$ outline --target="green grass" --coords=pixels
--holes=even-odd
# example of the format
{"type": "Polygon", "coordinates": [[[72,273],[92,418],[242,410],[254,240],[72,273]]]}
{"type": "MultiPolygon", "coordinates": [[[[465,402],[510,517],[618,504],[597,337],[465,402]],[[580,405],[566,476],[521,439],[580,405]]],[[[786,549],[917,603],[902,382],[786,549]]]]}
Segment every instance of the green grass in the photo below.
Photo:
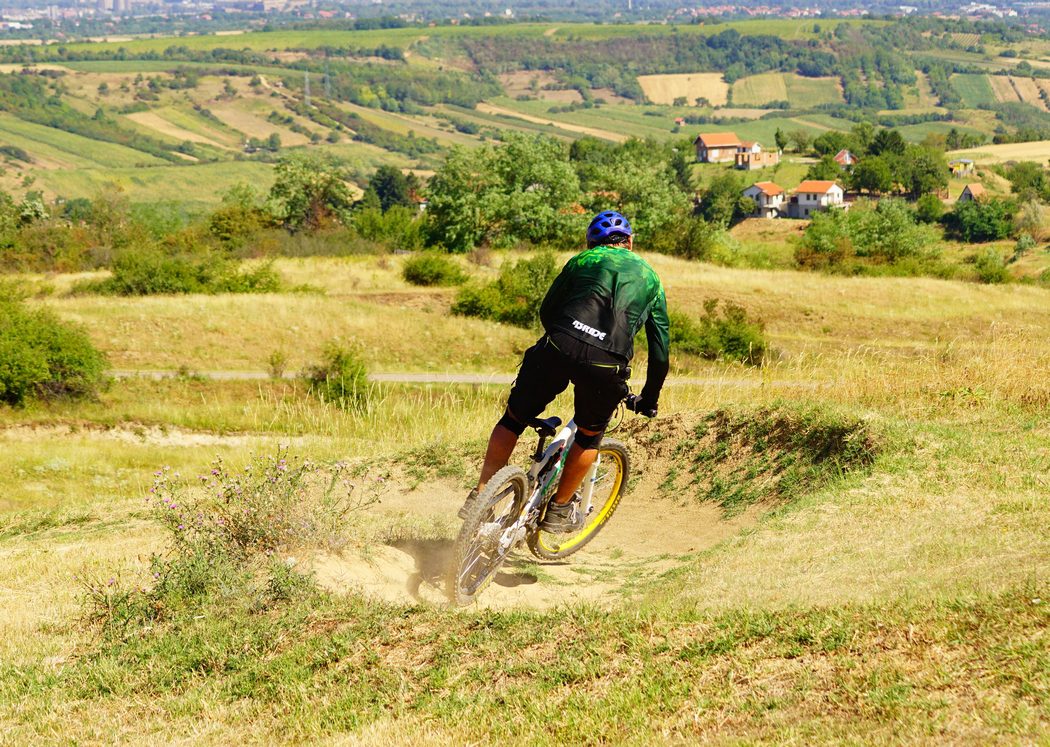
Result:
{"type": "MultiPolygon", "coordinates": [[[[321,46],[373,46],[383,43],[404,48],[425,37],[439,36],[449,38],[489,36],[513,36],[542,37],[554,28],[553,40],[569,35],[586,39],[612,39],[644,33],[661,35],[675,33],[713,35],[732,28],[743,34],[771,34],[799,40],[814,38],[814,24],[829,32],[845,21],[837,19],[799,21],[786,19],[760,19],[704,25],[652,25],[565,23],[528,23],[474,27],[468,26],[451,26],[358,31],[320,30],[253,32],[231,36],[188,36],[175,38],[135,39],[129,41],[100,43],[68,43],[65,48],[77,51],[125,49],[132,53],[151,51],[160,52],[172,46],[184,46],[196,50],[209,50],[218,48],[251,49],[257,51],[294,48],[315,48],[321,46]]],[[[884,24],[884,21],[865,21],[850,19],[849,24],[884,24]]]]}
{"type": "Polygon", "coordinates": [[[53,192],[67,198],[92,197],[105,185],[115,183],[124,188],[134,202],[152,202],[173,201],[189,203],[195,206],[212,205],[220,201],[223,193],[236,184],[246,182],[263,191],[268,190],[272,179],[272,166],[250,162],[225,162],[220,163],[179,166],[161,166],[146,168],[83,168],[72,170],[61,169],[37,172],[39,182],[53,192]]]}
{"type": "Polygon", "coordinates": [[[927,122],[913,125],[906,125],[896,128],[907,141],[914,142],[921,142],[927,135],[932,134],[946,135],[950,130],[954,129],[961,133],[989,136],[988,132],[954,122],[927,122]]]}
{"type": "MultiPolygon", "coordinates": [[[[622,105],[610,105],[592,109],[583,109],[562,113],[549,113],[550,103],[541,101],[518,101],[502,97],[493,101],[498,105],[532,115],[570,124],[584,126],[619,134],[641,138],[650,137],[663,140],[683,137],[698,132],[733,132],[745,139],[759,140],[765,147],[773,147],[775,133],[778,128],[786,130],[805,129],[816,135],[828,128],[814,125],[803,120],[784,116],[732,124],[686,125],[680,134],[672,132],[674,109],[667,116],[655,117],[645,116],[643,112],[656,109],[650,106],[622,105]]],[[[831,120],[835,122],[835,129],[846,129],[844,120],[831,120]]]]}
{"type": "Polygon", "coordinates": [[[162,164],[167,162],[154,156],[120,145],[100,141],[46,126],[24,121],[9,115],[0,113],[0,134],[11,143],[24,148],[31,153],[38,153],[80,166],[114,167],[121,168],[162,164]]]}
{"type": "Polygon", "coordinates": [[[997,104],[997,99],[986,76],[982,74],[957,74],[951,76],[951,83],[960,96],[964,105],[968,107],[975,108],[985,105],[997,104]]]}
{"type": "Polygon", "coordinates": [[[843,99],[837,79],[829,78],[808,78],[793,74],[773,72],[747,77],[736,82],[732,87],[734,107],[760,106],[768,102],[786,100],[790,101],[792,108],[801,109],[811,108],[826,103],[840,103],[843,99]]]}

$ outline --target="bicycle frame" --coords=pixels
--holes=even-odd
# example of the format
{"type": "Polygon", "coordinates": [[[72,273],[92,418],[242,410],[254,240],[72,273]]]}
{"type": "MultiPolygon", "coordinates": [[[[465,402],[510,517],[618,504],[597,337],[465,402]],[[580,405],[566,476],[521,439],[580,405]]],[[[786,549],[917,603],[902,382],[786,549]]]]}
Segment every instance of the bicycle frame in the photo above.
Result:
{"type": "MultiPolygon", "coordinates": [[[[524,503],[515,522],[503,532],[500,541],[501,548],[505,553],[523,539],[530,530],[536,530],[545,500],[562,475],[569,451],[575,440],[577,426],[571,419],[554,437],[550,444],[544,448],[546,437],[541,434],[533,457],[533,465],[526,474],[531,493],[524,503]]],[[[600,461],[600,455],[591,466],[583,482],[581,510],[586,516],[591,512],[594,484],[600,461]]]]}

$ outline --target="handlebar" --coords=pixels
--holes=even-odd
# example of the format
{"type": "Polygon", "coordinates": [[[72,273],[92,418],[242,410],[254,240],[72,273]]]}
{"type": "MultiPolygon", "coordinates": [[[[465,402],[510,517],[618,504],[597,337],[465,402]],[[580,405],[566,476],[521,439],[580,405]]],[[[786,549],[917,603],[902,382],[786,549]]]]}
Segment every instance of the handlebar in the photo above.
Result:
{"type": "Polygon", "coordinates": [[[653,408],[639,409],[640,397],[633,393],[629,393],[623,402],[626,409],[640,415],[650,418],[656,417],[657,413],[657,408],[653,408]]]}

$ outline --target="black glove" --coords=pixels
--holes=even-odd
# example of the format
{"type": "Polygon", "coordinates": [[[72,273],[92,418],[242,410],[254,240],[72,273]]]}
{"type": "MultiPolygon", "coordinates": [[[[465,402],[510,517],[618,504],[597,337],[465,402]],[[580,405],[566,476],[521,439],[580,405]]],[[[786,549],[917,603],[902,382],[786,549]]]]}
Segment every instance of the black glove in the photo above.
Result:
{"type": "Polygon", "coordinates": [[[635,395],[630,395],[625,402],[626,408],[638,414],[650,418],[656,417],[658,409],[658,404],[654,401],[649,401],[642,397],[635,395]]]}

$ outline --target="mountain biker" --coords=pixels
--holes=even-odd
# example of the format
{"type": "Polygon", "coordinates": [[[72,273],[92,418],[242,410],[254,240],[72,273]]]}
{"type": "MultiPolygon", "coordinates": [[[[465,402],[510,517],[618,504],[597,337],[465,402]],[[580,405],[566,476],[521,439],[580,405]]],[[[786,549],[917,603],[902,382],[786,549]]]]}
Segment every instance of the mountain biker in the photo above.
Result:
{"type": "Polygon", "coordinates": [[[665,295],[660,279],[648,263],[633,252],[633,231],[627,219],[617,211],[604,211],[593,218],[586,232],[587,249],[569,260],[551,286],[543,300],[540,315],[545,334],[526,351],[504,413],[491,434],[477,488],[467,498],[468,504],[499,469],[506,465],[517,442],[530,420],[539,416],[548,404],[572,382],[574,386],[574,419],[578,429],[555,494],[539,527],[545,531],[562,533],[575,531],[583,526],[578,489],[597,455],[602,436],[618,404],[627,396],[634,336],[644,324],[648,345],[647,380],[634,408],[649,417],[656,416],[660,392],[668,371],[669,327],[665,295]]]}

